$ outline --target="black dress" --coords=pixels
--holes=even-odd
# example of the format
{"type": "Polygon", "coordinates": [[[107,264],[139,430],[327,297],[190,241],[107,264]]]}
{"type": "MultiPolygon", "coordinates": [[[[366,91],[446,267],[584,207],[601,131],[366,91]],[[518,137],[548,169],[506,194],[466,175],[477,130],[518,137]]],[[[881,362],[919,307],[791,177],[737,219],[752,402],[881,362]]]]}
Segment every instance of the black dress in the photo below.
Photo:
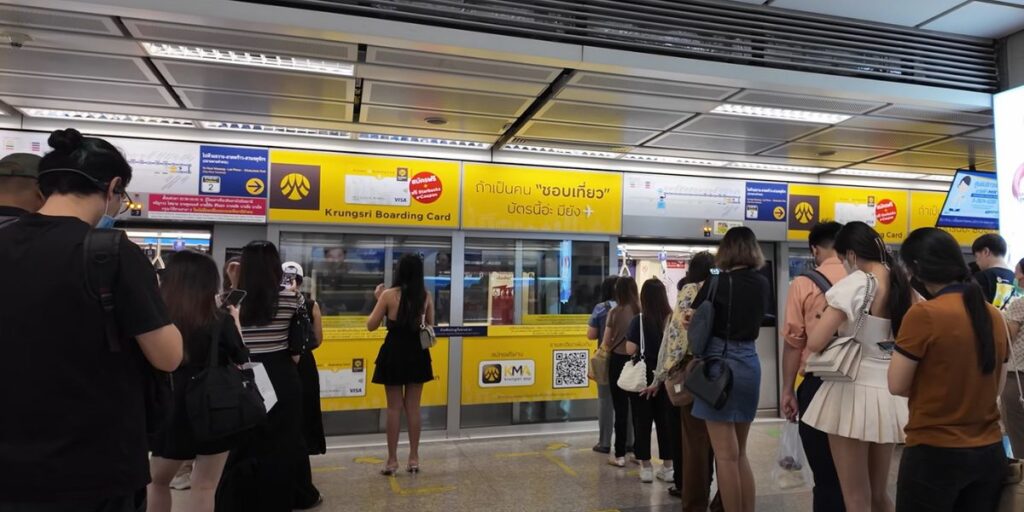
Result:
{"type": "Polygon", "coordinates": [[[319,375],[316,361],[312,348],[303,352],[297,367],[302,388],[302,401],[303,435],[305,439],[308,455],[320,455],[326,453],[326,444],[320,400],[320,392],[319,375]]]}
{"type": "Polygon", "coordinates": [[[376,360],[372,382],[376,384],[389,385],[403,385],[429,382],[434,379],[431,361],[430,351],[422,348],[419,333],[419,326],[412,327],[400,325],[394,321],[387,319],[387,326],[388,332],[376,360]]]}
{"type": "MultiPolygon", "coordinates": [[[[171,374],[173,389],[173,410],[166,427],[156,435],[151,448],[154,456],[175,460],[192,460],[198,455],[211,455],[228,451],[236,445],[237,435],[215,441],[200,443],[195,440],[186,407],[186,393],[190,380],[206,368],[209,355],[209,344],[214,332],[214,327],[210,326],[188,336],[185,341],[184,346],[187,352],[185,362],[171,374]]],[[[218,342],[219,365],[242,364],[248,360],[248,354],[232,316],[219,313],[214,321],[219,323],[220,336],[218,342]]]]}

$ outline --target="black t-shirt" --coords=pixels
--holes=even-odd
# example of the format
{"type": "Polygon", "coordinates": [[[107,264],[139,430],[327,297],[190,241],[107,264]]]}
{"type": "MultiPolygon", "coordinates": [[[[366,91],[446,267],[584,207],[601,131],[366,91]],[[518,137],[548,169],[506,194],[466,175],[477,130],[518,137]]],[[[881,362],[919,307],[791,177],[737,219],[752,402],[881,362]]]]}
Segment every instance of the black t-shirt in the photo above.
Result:
{"type": "Polygon", "coordinates": [[[103,312],[97,300],[88,296],[84,280],[82,242],[90,227],[79,219],[31,214],[0,230],[0,280],[5,288],[0,303],[0,500],[25,501],[83,501],[131,494],[149,482],[144,395],[144,373],[147,365],[137,344],[127,339],[170,324],[158,291],[154,269],[138,247],[125,238],[120,248],[120,270],[115,289],[115,319],[124,339],[121,352],[110,352],[104,329],[103,312]]]}
{"type": "MultiPolygon", "coordinates": [[[[643,315],[643,350],[642,355],[646,365],[648,382],[653,382],[653,373],[657,366],[660,349],[663,336],[663,330],[658,328],[655,322],[646,315],[643,315]]],[[[640,346],[641,315],[637,315],[630,323],[626,339],[640,346]]],[[[638,347],[638,355],[640,350],[638,347]]]]}
{"type": "MultiPolygon", "coordinates": [[[[712,335],[730,341],[753,341],[757,339],[765,315],[771,308],[770,285],[767,279],[758,271],[751,269],[740,269],[729,272],[724,272],[720,275],[714,302],[715,312],[712,335]],[[732,283],[730,292],[730,279],[732,283]]],[[[692,307],[695,309],[706,300],[711,279],[708,279],[693,301],[692,307]]]]}
{"type": "MultiPolygon", "coordinates": [[[[218,358],[218,365],[241,364],[249,361],[249,353],[243,342],[242,338],[233,318],[228,314],[219,311],[213,322],[219,323],[218,358]]],[[[184,335],[184,360],[182,365],[175,373],[187,372],[191,375],[208,366],[210,346],[210,341],[217,330],[213,324],[195,332],[184,335]]]]}
{"type": "Polygon", "coordinates": [[[1000,309],[1007,303],[1009,298],[1011,298],[1014,291],[1014,285],[1015,273],[1011,270],[1004,268],[993,267],[974,274],[974,279],[982,288],[987,301],[1000,309]]]}

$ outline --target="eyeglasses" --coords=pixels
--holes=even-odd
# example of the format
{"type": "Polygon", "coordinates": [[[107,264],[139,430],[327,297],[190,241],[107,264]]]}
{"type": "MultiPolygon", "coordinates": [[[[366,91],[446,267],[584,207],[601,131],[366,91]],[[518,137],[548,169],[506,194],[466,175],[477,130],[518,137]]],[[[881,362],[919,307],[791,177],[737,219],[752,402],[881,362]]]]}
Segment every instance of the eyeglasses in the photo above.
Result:
{"type": "Polygon", "coordinates": [[[120,191],[120,198],[121,206],[118,215],[123,215],[133,208],[133,203],[126,191],[120,191]]]}

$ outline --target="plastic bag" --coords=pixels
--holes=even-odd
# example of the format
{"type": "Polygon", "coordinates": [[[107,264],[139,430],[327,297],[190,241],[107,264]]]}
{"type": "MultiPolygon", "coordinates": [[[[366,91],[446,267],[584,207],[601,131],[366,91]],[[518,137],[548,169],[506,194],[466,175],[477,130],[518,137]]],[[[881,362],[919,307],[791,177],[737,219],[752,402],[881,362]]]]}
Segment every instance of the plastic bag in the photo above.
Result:
{"type": "Polygon", "coordinates": [[[812,485],[812,475],[805,456],[799,434],[799,423],[786,422],[781,429],[780,442],[775,464],[771,474],[773,482],[776,488],[782,490],[788,490],[812,485]]]}

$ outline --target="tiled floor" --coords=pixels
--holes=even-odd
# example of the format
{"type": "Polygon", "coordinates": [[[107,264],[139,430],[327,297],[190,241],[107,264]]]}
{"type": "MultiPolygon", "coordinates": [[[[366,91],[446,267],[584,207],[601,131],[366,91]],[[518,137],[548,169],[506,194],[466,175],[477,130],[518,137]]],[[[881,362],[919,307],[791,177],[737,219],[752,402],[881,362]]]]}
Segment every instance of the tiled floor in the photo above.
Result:
{"type": "MultiPolygon", "coordinates": [[[[383,447],[339,449],[313,459],[315,481],[326,499],[322,511],[393,512],[458,511],[518,512],[527,511],[574,512],[620,511],[624,512],[673,511],[680,509],[679,501],[667,494],[668,483],[643,484],[639,482],[636,465],[622,470],[606,465],[606,456],[590,451],[596,436],[590,433],[547,436],[429,443],[421,446],[422,472],[414,476],[404,473],[390,479],[379,475],[385,453],[383,447]]],[[[778,445],[780,422],[757,423],[751,431],[750,454],[757,481],[757,512],[798,512],[810,510],[810,492],[806,488],[784,491],[775,488],[770,477],[778,445]]]]}

